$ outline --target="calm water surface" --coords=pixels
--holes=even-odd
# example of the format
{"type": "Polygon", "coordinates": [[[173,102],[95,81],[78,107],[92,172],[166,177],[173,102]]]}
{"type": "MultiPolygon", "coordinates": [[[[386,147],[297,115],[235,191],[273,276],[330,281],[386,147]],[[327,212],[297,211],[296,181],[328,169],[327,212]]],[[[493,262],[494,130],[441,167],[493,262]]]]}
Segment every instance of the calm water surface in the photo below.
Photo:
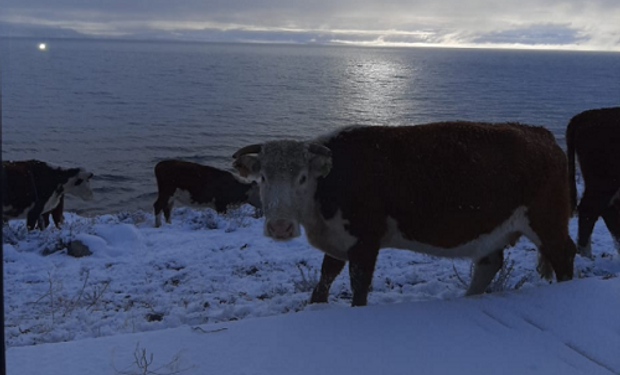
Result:
{"type": "Polygon", "coordinates": [[[0,43],[3,103],[3,159],[35,158],[62,165],[87,167],[97,175],[93,183],[97,199],[88,203],[69,198],[66,209],[89,215],[139,209],[150,210],[156,195],[153,167],[160,159],[177,158],[230,169],[231,156],[237,148],[247,144],[277,138],[308,138],[344,125],[355,124],[403,125],[445,120],[516,121],[545,126],[553,131],[562,145],[564,128],[571,116],[585,109],[620,105],[620,54],[446,49],[380,49],[316,46],[216,44],[71,40],[49,40],[47,52],[38,50],[38,39],[2,39],[0,43]]]}

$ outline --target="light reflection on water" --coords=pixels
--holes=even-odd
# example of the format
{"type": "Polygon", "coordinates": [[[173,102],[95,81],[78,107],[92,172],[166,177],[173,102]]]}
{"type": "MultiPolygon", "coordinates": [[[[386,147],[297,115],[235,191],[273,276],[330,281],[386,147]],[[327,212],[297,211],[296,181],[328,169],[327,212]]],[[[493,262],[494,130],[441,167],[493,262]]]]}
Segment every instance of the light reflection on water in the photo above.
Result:
{"type": "Polygon", "coordinates": [[[406,65],[399,61],[379,56],[370,60],[361,60],[348,65],[347,64],[343,81],[344,89],[343,95],[339,96],[338,105],[344,113],[355,113],[364,118],[371,123],[379,124],[402,125],[403,121],[394,121],[395,115],[406,112],[406,107],[412,104],[407,96],[415,97],[415,92],[411,89],[416,80],[415,70],[416,66],[406,65]]]}
{"type": "Polygon", "coordinates": [[[563,143],[563,131],[570,116],[586,109],[620,104],[620,54],[547,52],[414,49],[369,49],[345,47],[241,45],[58,40],[45,54],[38,51],[36,41],[24,39],[4,39],[1,59],[3,100],[3,157],[9,159],[37,158],[59,164],[85,166],[98,175],[119,177],[93,181],[99,192],[91,204],[68,199],[68,208],[92,214],[139,208],[150,210],[155,189],[153,167],[156,162],[168,158],[180,158],[230,169],[231,154],[245,144],[286,137],[307,138],[350,124],[404,125],[447,120],[513,121],[548,126],[563,143]]]}

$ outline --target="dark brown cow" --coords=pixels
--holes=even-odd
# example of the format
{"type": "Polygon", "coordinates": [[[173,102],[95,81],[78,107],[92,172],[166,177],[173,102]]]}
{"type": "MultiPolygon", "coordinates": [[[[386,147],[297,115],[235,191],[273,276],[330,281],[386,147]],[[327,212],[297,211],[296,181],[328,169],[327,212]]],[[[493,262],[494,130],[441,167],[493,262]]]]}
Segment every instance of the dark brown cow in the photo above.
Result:
{"type": "MultiPolygon", "coordinates": [[[[39,160],[28,160],[26,161],[9,161],[3,162],[3,220],[26,218],[28,229],[33,229],[41,219],[44,212],[46,217],[48,213],[57,214],[60,206],[60,216],[62,216],[62,207],[61,202],[65,194],[73,195],[85,200],[92,200],[93,194],[90,185],[90,180],[93,174],[81,168],[67,168],[55,167],[39,160]]],[[[40,228],[43,224],[38,224],[40,228]]]]}
{"type": "Polygon", "coordinates": [[[235,154],[234,166],[242,176],[258,181],[265,218],[264,234],[277,240],[287,240],[300,235],[300,224],[304,227],[309,243],[325,252],[320,279],[312,294],[311,302],[326,302],[331,284],[348,260],[354,306],[365,304],[379,250],[386,247],[405,249],[436,256],[471,258],[476,264],[468,295],[483,293],[503,263],[503,248],[514,244],[522,234],[530,239],[539,249],[539,273],[550,279],[554,271],[558,281],[572,279],[575,247],[568,233],[570,209],[566,156],[550,132],[543,128],[512,124],[492,124],[461,122],[446,122],[424,125],[400,127],[349,127],[308,142],[282,140],[244,147],[235,154]]]}
{"type": "Polygon", "coordinates": [[[614,239],[616,248],[620,253],[620,107],[590,110],[580,113],[572,118],[567,127],[566,135],[572,206],[576,208],[577,202],[575,167],[575,154],[578,159],[585,186],[584,192],[578,207],[579,225],[577,246],[579,253],[587,257],[592,257],[591,244],[591,233],[598,218],[602,216],[606,225],[614,239]]]}
{"type": "Polygon", "coordinates": [[[257,186],[253,183],[240,181],[234,174],[216,168],[195,163],[177,160],[165,160],[158,163],[154,169],[158,187],[158,198],[154,204],[155,224],[157,228],[161,225],[160,214],[163,210],[166,222],[170,224],[170,215],[175,199],[185,205],[201,207],[211,207],[220,213],[225,212],[229,205],[236,204],[248,203],[260,209],[260,200],[257,186]]]}

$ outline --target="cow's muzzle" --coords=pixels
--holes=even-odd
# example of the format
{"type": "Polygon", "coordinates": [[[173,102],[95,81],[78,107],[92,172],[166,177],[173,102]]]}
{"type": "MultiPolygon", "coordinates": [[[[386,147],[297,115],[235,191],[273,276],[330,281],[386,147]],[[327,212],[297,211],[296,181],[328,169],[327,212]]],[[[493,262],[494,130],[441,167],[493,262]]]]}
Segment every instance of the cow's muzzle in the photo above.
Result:
{"type": "Polygon", "coordinates": [[[273,220],[267,221],[266,226],[266,231],[268,236],[277,240],[287,240],[295,237],[299,235],[298,231],[295,231],[296,225],[292,221],[283,219],[273,220]]]}

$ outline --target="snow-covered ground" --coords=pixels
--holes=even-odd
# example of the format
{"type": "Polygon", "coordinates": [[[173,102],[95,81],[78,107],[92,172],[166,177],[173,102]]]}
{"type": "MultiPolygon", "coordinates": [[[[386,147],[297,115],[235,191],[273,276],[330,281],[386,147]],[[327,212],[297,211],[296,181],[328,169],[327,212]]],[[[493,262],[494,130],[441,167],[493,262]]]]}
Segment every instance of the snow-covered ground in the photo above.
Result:
{"type": "Polygon", "coordinates": [[[330,307],[312,308],[297,314],[208,325],[184,326],[178,328],[65,343],[13,348],[8,351],[8,374],[61,374],[66,375],[149,374],[306,375],[325,374],[352,375],[375,374],[475,375],[488,374],[517,375],[532,374],[593,375],[620,374],[620,321],[618,317],[620,289],[620,278],[597,278],[584,280],[508,293],[504,292],[477,297],[369,306],[364,308],[330,307]]]}
{"type": "MultiPolygon", "coordinates": [[[[476,298],[462,298],[471,271],[467,261],[434,258],[405,251],[383,250],[380,254],[367,307],[351,309],[347,268],[332,286],[329,305],[307,306],[310,291],[318,277],[322,255],[302,237],[289,242],[276,242],[261,235],[263,218],[253,218],[249,205],[225,215],[218,215],[213,210],[175,209],[171,224],[154,229],[152,215],[143,211],[85,218],[66,213],[67,223],[63,228],[27,233],[23,222],[13,221],[4,230],[5,297],[8,374],[143,374],[134,359],[134,351],[154,356],[150,369],[168,364],[189,374],[373,374],[383,370],[392,373],[512,373],[620,374],[620,277],[620,258],[602,221],[596,225],[592,245],[595,261],[576,257],[576,281],[549,285],[535,273],[536,250],[524,239],[508,252],[503,277],[494,283],[494,293],[476,298]],[[94,255],[78,258],[67,256],[67,244],[76,239],[89,245],[94,255]]],[[[578,224],[574,218],[570,224],[573,238],[578,224]]],[[[172,374],[174,369],[165,367],[157,373],[172,374]]]]}

